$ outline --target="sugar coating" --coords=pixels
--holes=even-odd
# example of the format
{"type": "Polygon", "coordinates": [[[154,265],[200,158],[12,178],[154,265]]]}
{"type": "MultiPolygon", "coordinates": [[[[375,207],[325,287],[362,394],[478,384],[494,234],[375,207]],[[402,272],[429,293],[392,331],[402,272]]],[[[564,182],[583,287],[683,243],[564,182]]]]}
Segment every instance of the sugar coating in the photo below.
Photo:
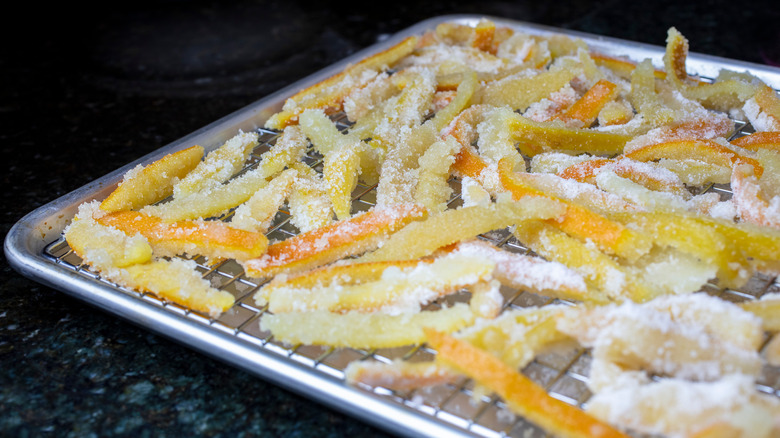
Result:
{"type": "Polygon", "coordinates": [[[779,417],[780,403],[774,398],[758,393],[750,376],[732,374],[713,382],[693,382],[677,379],[663,379],[657,382],[640,385],[630,383],[610,388],[597,394],[588,402],[587,411],[603,420],[649,434],[663,434],[670,437],[685,437],[712,426],[721,428],[725,425],[735,428],[742,436],[767,437],[775,436],[780,429],[779,417]]]}
{"type": "Polygon", "coordinates": [[[522,255],[499,249],[485,242],[474,240],[461,243],[457,246],[456,253],[472,256],[493,261],[497,267],[494,275],[515,287],[522,288],[529,288],[535,291],[551,291],[563,289],[567,289],[584,291],[587,287],[582,276],[578,273],[557,262],[549,262],[534,257],[522,255]]]}
{"type": "Polygon", "coordinates": [[[558,322],[558,328],[579,340],[582,344],[593,347],[593,355],[615,363],[627,370],[636,370],[694,380],[714,380],[729,374],[738,373],[756,376],[760,371],[762,365],[755,346],[762,333],[760,320],[737,306],[702,293],[686,295],[662,297],[644,304],[628,302],[618,305],[610,305],[588,310],[573,310],[558,322]]]}

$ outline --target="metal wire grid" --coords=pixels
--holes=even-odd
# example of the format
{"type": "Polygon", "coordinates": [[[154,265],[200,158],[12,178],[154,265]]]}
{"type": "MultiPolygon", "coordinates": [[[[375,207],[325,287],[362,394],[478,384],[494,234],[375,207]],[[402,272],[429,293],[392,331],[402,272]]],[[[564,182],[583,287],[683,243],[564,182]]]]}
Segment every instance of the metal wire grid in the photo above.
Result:
{"type": "MultiPolygon", "coordinates": [[[[231,293],[237,301],[230,310],[215,318],[159,298],[152,294],[133,291],[109,282],[115,289],[220,331],[250,342],[265,350],[310,367],[312,371],[344,379],[343,371],[350,362],[358,360],[373,360],[388,362],[395,360],[426,361],[434,358],[435,352],[424,346],[411,346],[399,348],[367,350],[304,345],[287,345],[275,340],[269,332],[262,330],[259,323],[267,308],[254,304],[253,294],[264,284],[246,277],[240,265],[231,259],[210,265],[202,257],[194,258],[203,277],[209,280],[214,287],[231,293]]],[[[360,387],[386,398],[388,402],[408,406],[482,436],[491,437],[521,436],[526,437],[545,437],[546,433],[532,424],[512,414],[502,400],[494,396],[475,393],[473,382],[465,378],[456,383],[403,392],[392,391],[384,388],[360,387]]],[[[587,383],[591,357],[587,349],[572,350],[539,355],[521,371],[544,388],[552,396],[582,408],[591,396],[587,383]]],[[[739,290],[723,289],[714,281],[705,285],[703,291],[733,302],[755,299],[772,292],[780,292],[779,279],[758,274],[739,290]]],[[[67,268],[101,282],[108,282],[82,262],[61,237],[44,248],[44,256],[67,268]]],[[[506,308],[520,308],[564,302],[522,291],[502,288],[506,308]]],[[[268,233],[269,240],[283,240],[298,233],[290,223],[288,210],[281,209],[268,233]]],[[[480,237],[512,252],[525,253],[530,252],[506,230],[497,230],[480,237]]],[[[780,368],[767,366],[757,383],[758,390],[780,397],[780,368]]],[[[375,187],[358,184],[353,194],[353,211],[365,211],[375,205],[375,187]]],[[[259,128],[260,141],[247,163],[246,170],[258,164],[261,155],[273,145],[279,133],[259,128]]],[[[304,157],[305,163],[321,171],[322,158],[311,148],[304,157]]],[[[468,293],[450,295],[442,302],[432,303],[432,307],[468,300],[468,293]]],[[[728,186],[711,185],[703,190],[717,192],[723,200],[732,196],[728,186]]],[[[460,204],[458,180],[453,178],[450,182],[455,192],[449,203],[453,208],[460,204]]],[[[752,132],[752,126],[738,121],[736,137],[752,132]]],[[[349,127],[342,115],[333,119],[342,130],[349,127]]],[[[218,219],[224,220],[230,217],[230,213],[218,219]]]]}

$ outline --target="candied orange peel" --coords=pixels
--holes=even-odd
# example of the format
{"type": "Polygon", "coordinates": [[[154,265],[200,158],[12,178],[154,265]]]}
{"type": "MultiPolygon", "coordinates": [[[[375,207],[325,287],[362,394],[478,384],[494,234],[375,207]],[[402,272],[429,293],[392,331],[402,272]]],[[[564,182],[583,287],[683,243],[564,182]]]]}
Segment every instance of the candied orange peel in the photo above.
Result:
{"type": "Polygon", "coordinates": [[[626,437],[627,435],[571,405],[548,395],[545,389],[505,364],[499,359],[465,342],[448,335],[429,328],[426,332],[428,342],[437,350],[437,360],[455,369],[472,377],[478,382],[499,394],[512,410],[522,415],[546,430],[558,436],[573,437],[626,437]]]}
{"type": "Polygon", "coordinates": [[[699,77],[688,61],[692,44],[675,28],[668,29],[662,62],[599,53],[582,39],[545,32],[529,33],[485,19],[439,23],[434,29],[404,39],[290,96],[273,116],[255,122],[266,130],[242,132],[212,145],[192,146],[125,173],[124,181],[104,200],[82,204],[64,238],[84,264],[114,283],[214,317],[248,301],[211,286],[203,264],[230,266],[258,287],[250,298],[260,310],[259,326],[281,344],[374,349],[409,347],[426,353],[428,360],[359,361],[345,369],[346,382],[408,392],[471,378],[472,398],[484,401],[494,391],[509,409],[556,436],[624,436],[623,432],[684,436],[775,436],[780,402],[753,389],[763,370],[780,364],[780,321],[774,287],[730,294],[780,276],[780,99],[775,89],[751,73],[723,70],[713,78],[699,77]],[[584,382],[593,397],[579,408],[556,399],[522,374],[540,356],[579,348],[592,358],[584,382]],[[678,413],[655,409],[710,389],[740,395],[743,407],[715,395],[706,408],[678,413]]]}
{"type": "Polygon", "coordinates": [[[308,269],[335,261],[347,256],[360,254],[375,248],[391,234],[410,222],[424,218],[427,212],[424,208],[415,204],[398,204],[391,207],[375,209],[306,233],[299,234],[283,241],[270,245],[262,256],[244,261],[244,268],[250,277],[266,277],[281,272],[294,272],[308,269]]]}
{"type": "Polygon", "coordinates": [[[355,81],[360,81],[360,77],[367,72],[375,72],[390,67],[400,59],[412,52],[418,41],[418,37],[413,36],[405,39],[389,49],[365,59],[344,71],[299,92],[287,99],[282,111],[273,115],[266,123],[266,127],[273,129],[282,129],[288,125],[296,123],[298,115],[306,109],[311,108],[322,108],[332,113],[341,109],[347,93],[354,85],[355,81]]]}
{"type": "Polygon", "coordinates": [[[194,256],[201,255],[212,258],[233,258],[237,260],[245,260],[264,254],[268,245],[268,240],[264,234],[232,228],[226,223],[215,221],[183,221],[168,223],[156,217],[133,211],[119,211],[97,217],[96,221],[102,225],[116,228],[129,235],[140,234],[147,238],[152,245],[160,252],[169,255],[173,255],[187,253],[194,256]]]}
{"type": "Polygon", "coordinates": [[[124,210],[131,210],[161,201],[173,193],[173,187],[175,182],[186,175],[198,165],[205,151],[201,146],[195,145],[177,152],[169,154],[145,167],[140,168],[136,171],[128,172],[123,180],[119,185],[107,198],[102,201],[100,208],[108,212],[124,210]]]}

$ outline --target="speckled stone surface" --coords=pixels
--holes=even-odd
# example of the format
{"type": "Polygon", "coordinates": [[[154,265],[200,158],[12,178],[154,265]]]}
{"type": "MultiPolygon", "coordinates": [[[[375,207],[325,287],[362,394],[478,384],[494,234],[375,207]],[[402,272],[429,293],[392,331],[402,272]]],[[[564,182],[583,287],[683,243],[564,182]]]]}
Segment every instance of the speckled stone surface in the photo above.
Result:
{"type": "MultiPolygon", "coordinates": [[[[6,18],[20,23],[20,28],[4,27],[0,61],[0,138],[2,146],[2,236],[26,213],[172,141],[388,35],[428,17],[452,13],[471,13],[500,16],[654,44],[663,46],[667,27],[674,25],[690,39],[693,51],[760,63],[780,64],[780,35],[777,9],[758,3],[725,1],[599,2],[456,2],[426,6],[424,2],[394,2],[376,10],[343,3],[314,6],[304,2],[212,1],[109,2],[88,11],[21,3],[23,13],[6,18]]],[[[136,327],[15,273],[3,256],[0,271],[0,436],[382,436],[382,431],[136,327]]]]}

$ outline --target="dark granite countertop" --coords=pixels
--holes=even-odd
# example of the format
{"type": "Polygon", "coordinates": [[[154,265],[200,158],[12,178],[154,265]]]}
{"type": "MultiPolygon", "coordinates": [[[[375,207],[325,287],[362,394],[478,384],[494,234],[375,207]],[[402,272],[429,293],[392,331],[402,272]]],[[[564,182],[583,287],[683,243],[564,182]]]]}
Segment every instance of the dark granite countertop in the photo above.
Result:
{"type": "MultiPolygon", "coordinates": [[[[19,5],[24,13],[6,15],[6,21],[18,21],[18,26],[4,27],[0,73],[2,129],[2,234],[32,210],[394,32],[429,17],[457,12],[498,16],[661,45],[668,27],[674,25],[690,40],[693,51],[760,63],[780,64],[780,32],[777,8],[755,3],[717,0],[645,2],[607,1],[552,2],[454,1],[439,5],[422,2],[393,2],[370,12],[351,4],[337,3],[315,6],[305,2],[141,0],[70,9],[71,3],[43,6],[34,1],[19,5]]],[[[14,272],[2,256],[0,291],[0,436],[164,436],[185,435],[226,436],[377,436],[384,432],[138,328],[50,288],[38,284],[14,272]]]]}

